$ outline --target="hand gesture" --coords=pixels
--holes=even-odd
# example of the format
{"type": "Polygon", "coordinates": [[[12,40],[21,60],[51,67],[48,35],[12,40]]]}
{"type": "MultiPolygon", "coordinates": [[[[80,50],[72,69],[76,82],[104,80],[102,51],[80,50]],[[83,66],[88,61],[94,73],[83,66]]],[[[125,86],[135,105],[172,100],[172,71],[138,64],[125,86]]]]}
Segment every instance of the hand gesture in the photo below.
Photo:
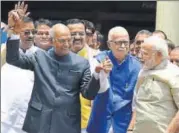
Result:
{"type": "Polygon", "coordinates": [[[104,61],[97,66],[96,66],[95,70],[98,74],[101,70],[104,70],[105,73],[109,73],[112,69],[113,65],[110,59],[108,58],[110,57],[106,57],[104,61]]]}
{"type": "Polygon", "coordinates": [[[22,26],[22,21],[23,17],[27,16],[31,13],[30,12],[26,13],[28,5],[26,4],[25,6],[23,1],[21,4],[19,1],[18,4],[15,5],[15,9],[10,11],[8,14],[8,26],[10,30],[11,30],[16,34],[20,33],[22,26]]]}
{"type": "Polygon", "coordinates": [[[110,59],[108,58],[110,57],[106,57],[105,61],[101,64],[103,64],[102,67],[103,65],[103,69],[105,73],[109,73],[112,69],[113,65],[110,59]]]}

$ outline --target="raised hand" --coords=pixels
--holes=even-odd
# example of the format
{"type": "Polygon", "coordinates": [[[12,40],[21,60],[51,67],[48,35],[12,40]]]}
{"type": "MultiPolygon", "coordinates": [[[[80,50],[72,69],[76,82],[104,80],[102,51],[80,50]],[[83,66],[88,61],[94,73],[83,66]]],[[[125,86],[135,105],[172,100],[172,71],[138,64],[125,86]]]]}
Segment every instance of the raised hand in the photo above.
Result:
{"type": "Polygon", "coordinates": [[[24,4],[24,0],[22,3],[18,2],[18,4],[15,4],[15,9],[20,17],[28,16],[30,13],[31,12],[27,12],[28,6],[27,4],[24,4]]]}
{"type": "Polygon", "coordinates": [[[9,31],[10,29],[13,33],[18,34],[20,33],[22,25],[22,21],[23,17],[27,16],[31,13],[30,12],[26,13],[28,7],[27,3],[25,6],[23,1],[22,3],[18,2],[18,4],[15,5],[15,9],[10,11],[8,14],[8,23],[9,31]]]}

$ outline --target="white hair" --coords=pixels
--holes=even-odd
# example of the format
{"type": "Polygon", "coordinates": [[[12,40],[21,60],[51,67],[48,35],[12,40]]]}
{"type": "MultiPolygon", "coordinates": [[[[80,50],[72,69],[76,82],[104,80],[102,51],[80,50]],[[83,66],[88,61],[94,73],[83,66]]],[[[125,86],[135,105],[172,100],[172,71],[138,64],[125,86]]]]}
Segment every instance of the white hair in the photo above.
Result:
{"type": "Polygon", "coordinates": [[[119,26],[115,26],[117,27],[113,27],[112,30],[111,28],[108,34],[108,40],[111,40],[111,36],[113,36],[115,34],[127,35],[129,38],[129,35],[127,31],[124,27],[119,26]]]}
{"type": "Polygon", "coordinates": [[[59,23],[54,25],[53,25],[50,30],[49,33],[51,38],[54,38],[56,33],[63,32],[65,31],[63,30],[68,30],[69,34],[70,32],[70,31],[68,27],[63,24],[59,23]]]}
{"type": "Polygon", "coordinates": [[[54,29],[52,27],[49,31],[50,37],[53,38],[54,38],[55,32],[54,34],[54,29]]]}
{"type": "Polygon", "coordinates": [[[163,58],[164,59],[168,58],[168,48],[167,44],[165,40],[156,36],[153,36],[149,37],[145,39],[144,40],[144,45],[150,44],[151,46],[152,44],[153,49],[160,52],[162,54],[163,58]]]}

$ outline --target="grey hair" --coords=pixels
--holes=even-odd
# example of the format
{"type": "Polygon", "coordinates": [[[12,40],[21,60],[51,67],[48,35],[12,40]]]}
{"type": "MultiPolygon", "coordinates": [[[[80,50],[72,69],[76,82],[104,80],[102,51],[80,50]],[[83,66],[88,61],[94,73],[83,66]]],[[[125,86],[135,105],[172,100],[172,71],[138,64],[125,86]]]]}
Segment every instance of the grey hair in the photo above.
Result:
{"type": "Polygon", "coordinates": [[[141,30],[139,31],[138,31],[135,38],[139,35],[145,34],[145,35],[149,36],[153,35],[151,34],[153,33],[147,30],[141,30]]]}
{"type": "Polygon", "coordinates": [[[163,39],[160,38],[156,36],[151,36],[151,37],[144,39],[144,45],[147,44],[148,44],[152,45],[154,50],[158,51],[162,54],[163,58],[164,59],[168,58],[168,49],[167,42],[163,39]]]}

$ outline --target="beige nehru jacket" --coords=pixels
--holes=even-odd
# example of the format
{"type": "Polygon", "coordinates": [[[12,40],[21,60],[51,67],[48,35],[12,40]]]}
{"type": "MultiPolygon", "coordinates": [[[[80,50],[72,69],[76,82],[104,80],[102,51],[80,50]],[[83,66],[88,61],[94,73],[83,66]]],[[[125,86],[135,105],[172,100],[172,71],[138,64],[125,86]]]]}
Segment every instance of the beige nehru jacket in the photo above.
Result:
{"type": "Polygon", "coordinates": [[[179,109],[179,68],[167,61],[163,61],[160,65],[155,68],[155,70],[153,70],[145,71],[141,72],[139,79],[141,77],[142,81],[139,87],[136,91],[136,121],[133,133],[165,133],[167,128],[171,121],[174,117],[179,109]]]}

